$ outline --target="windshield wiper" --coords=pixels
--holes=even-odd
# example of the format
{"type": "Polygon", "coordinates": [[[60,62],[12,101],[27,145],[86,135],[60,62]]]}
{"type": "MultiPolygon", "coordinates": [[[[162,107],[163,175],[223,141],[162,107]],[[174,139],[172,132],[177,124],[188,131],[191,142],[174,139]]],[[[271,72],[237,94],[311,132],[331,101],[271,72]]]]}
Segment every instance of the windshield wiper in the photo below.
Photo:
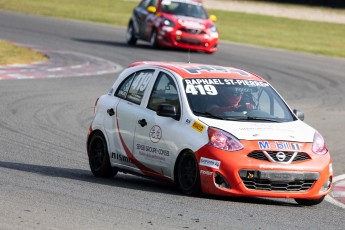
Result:
{"type": "Polygon", "coordinates": [[[247,116],[248,117],[244,117],[243,120],[256,120],[263,121],[278,122],[282,122],[276,119],[263,117],[247,116]]]}
{"type": "Polygon", "coordinates": [[[224,117],[221,117],[208,112],[205,112],[193,111],[195,114],[206,117],[213,118],[217,119],[224,120],[224,117]]]}

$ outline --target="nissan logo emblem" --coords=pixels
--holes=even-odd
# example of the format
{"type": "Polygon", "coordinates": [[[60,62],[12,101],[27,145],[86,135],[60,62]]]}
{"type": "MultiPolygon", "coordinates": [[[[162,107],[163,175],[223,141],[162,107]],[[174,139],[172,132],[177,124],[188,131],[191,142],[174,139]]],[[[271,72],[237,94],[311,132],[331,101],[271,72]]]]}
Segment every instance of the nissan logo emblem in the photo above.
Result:
{"type": "Polygon", "coordinates": [[[277,159],[281,162],[285,160],[286,156],[284,152],[278,152],[276,155],[277,159]]]}

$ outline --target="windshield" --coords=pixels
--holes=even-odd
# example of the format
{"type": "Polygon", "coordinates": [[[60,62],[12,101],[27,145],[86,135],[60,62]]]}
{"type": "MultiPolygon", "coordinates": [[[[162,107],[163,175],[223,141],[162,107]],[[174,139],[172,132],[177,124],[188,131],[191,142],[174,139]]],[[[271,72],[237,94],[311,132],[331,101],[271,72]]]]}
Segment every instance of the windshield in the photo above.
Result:
{"type": "Polygon", "coordinates": [[[161,10],[162,12],[177,15],[185,16],[203,19],[207,19],[208,17],[206,12],[204,8],[200,3],[196,3],[178,0],[172,1],[174,0],[163,0],[162,3],[161,10]]]}
{"type": "Polygon", "coordinates": [[[237,120],[271,122],[285,122],[292,121],[296,119],[291,112],[287,105],[271,86],[265,82],[252,80],[230,79],[216,79],[197,78],[193,79],[185,79],[184,82],[185,92],[187,96],[189,103],[191,109],[195,115],[216,119],[229,120],[237,120]]]}

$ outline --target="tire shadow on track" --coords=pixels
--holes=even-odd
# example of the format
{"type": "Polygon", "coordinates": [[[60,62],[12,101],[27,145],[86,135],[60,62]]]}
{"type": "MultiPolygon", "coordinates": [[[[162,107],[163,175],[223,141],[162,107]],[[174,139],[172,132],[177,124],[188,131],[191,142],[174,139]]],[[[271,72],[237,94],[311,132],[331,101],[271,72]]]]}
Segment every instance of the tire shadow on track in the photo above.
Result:
{"type": "MultiPolygon", "coordinates": [[[[4,168],[14,170],[37,174],[50,177],[58,177],[102,185],[110,186],[148,192],[170,194],[168,195],[188,197],[183,194],[171,183],[150,179],[143,177],[120,173],[113,178],[109,179],[99,178],[94,177],[90,171],[81,169],[62,168],[58,167],[37,165],[31,164],[0,161],[0,168],[4,168]]],[[[292,202],[287,202],[284,200],[276,200],[263,198],[249,197],[219,197],[205,194],[198,197],[193,197],[193,199],[208,199],[212,200],[254,204],[276,206],[285,206],[298,207],[299,205],[292,202]]]]}
{"type": "Polygon", "coordinates": [[[73,38],[72,40],[85,43],[103,45],[105,46],[118,47],[130,49],[146,50],[150,50],[158,52],[161,51],[172,51],[184,53],[188,52],[195,53],[202,53],[207,55],[211,55],[200,51],[195,51],[183,49],[173,48],[166,47],[160,46],[156,48],[152,47],[146,42],[138,41],[139,42],[135,45],[128,45],[127,43],[123,42],[110,41],[102,40],[89,39],[73,38]]]}

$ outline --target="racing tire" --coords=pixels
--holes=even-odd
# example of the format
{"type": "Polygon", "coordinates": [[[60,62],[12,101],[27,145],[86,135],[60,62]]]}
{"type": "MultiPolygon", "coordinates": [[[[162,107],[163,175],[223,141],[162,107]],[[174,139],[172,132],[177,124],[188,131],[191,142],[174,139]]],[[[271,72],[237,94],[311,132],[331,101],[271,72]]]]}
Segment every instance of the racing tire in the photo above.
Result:
{"type": "Polygon", "coordinates": [[[153,30],[153,31],[150,38],[150,46],[153,48],[158,48],[159,46],[157,38],[157,30],[153,30]]]}
{"type": "Polygon", "coordinates": [[[132,22],[130,22],[127,29],[126,36],[126,43],[129,45],[135,45],[137,41],[137,39],[135,35],[135,32],[132,22]]]}
{"type": "Polygon", "coordinates": [[[322,198],[316,199],[304,199],[296,198],[295,200],[299,205],[308,206],[318,205],[319,204],[324,200],[325,196],[320,197],[322,198]]]}
{"type": "Polygon", "coordinates": [[[87,146],[89,161],[90,168],[94,176],[98,177],[109,178],[114,177],[117,173],[118,172],[115,168],[111,167],[107,145],[107,143],[104,136],[101,132],[97,131],[99,132],[94,133],[88,143],[88,148],[87,146]]]}
{"type": "Polygon", "coordinates": [[[176,180],[177,184],[179,188],[184,194],[188,195],[197,196],[201,194],[201,190],[200,175],[198,165],[198,163],[193,152],[189,151],[188,151],[181,154],[177,163],[176,180]]]}

